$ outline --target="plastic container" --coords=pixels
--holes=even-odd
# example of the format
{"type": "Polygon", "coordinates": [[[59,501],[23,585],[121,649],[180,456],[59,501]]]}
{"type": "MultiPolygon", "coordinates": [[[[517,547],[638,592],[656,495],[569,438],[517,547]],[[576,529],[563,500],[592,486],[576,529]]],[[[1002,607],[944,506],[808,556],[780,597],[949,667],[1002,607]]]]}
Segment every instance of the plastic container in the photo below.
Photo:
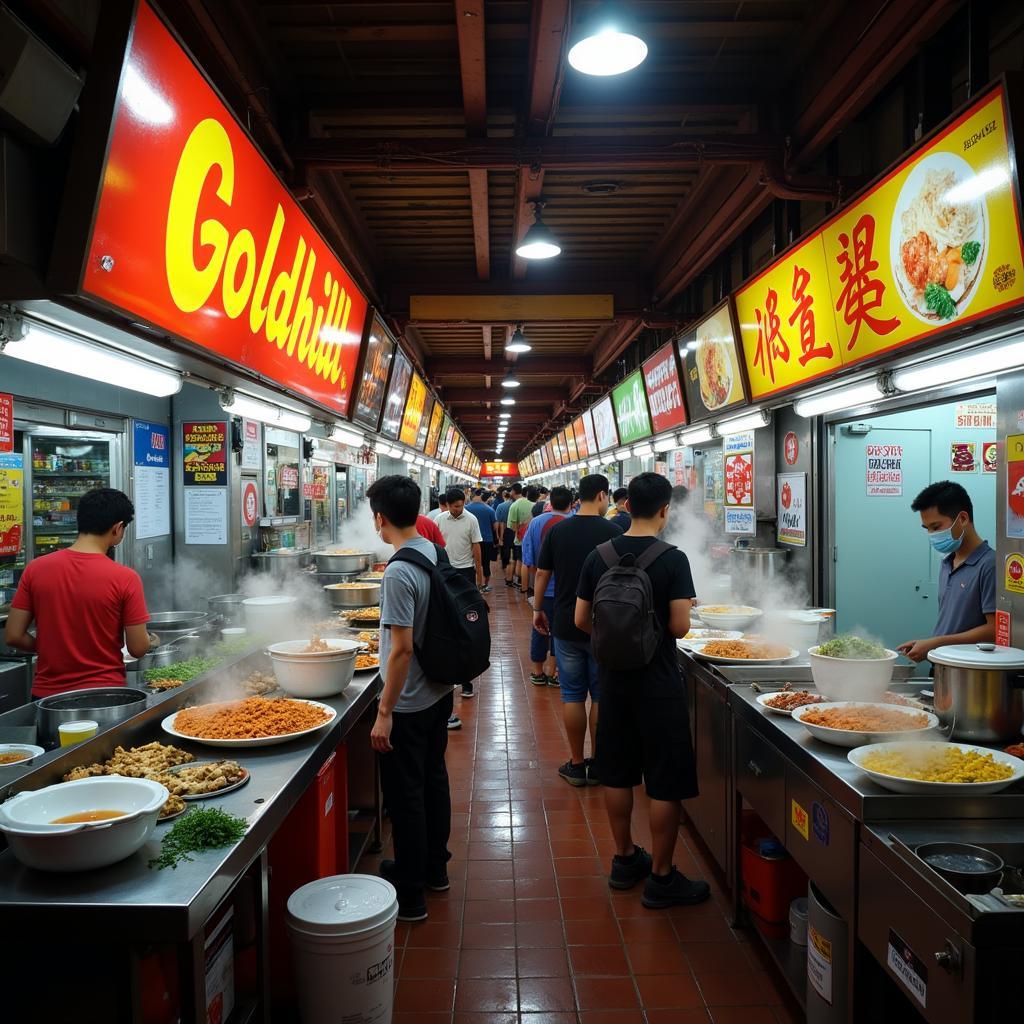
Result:
{"type": "MultiPolygon", "coordinates": [[[[744,900],[752,912],[764,922],[774,925],[785,924],[788,920],[790,903],[806,891],[807,877],[781,844],[773,838],[762,838],[744,844],[741,849],[741,875],[744,900]]],[[[772,929],[773,933],[778,933],[780,929],[772,929]]],[[[783,927],[781,935],[786,935],[783,927]]]]}
{"type": "Polygon", "coordinates": [[[248,631],[245,627],[226,627],[221,629],[221,636],[224,641],[233,641],[245,636],[248,631]]]}
{"type": "Polygon", "coordinates": [[[847,1018],[847,957],[848,927],[844,919],[840,917],[813,884],[808,884],[807,1000],[806,1013],[807,1024],[844,1024],[847,1018]]]}
{"type": "Polygon", "coordinates": [[[800,946],[807,946],[808,902],[807,897],[800,897],[793,900],[790,906],[789,922],[790,930],[790,941],[794,944],[800,946]]]}
{"type": "Polygon", "coordinates": [[[250,632],[268,639],[281,639],[294,635],[296,631],[297,600],[294,596],[284,595],[272,595],[263,597],[249,598],[242,602],[246,626],[250,632]]]}
{"type": "Polygon", "coordinates": [[[98,723],[94,720],[76,720],[62,723],[58,726],[58,733],[61,747],[72,746],[95,736],[98,730],[98,723]]]}
{"type": "Polygon", "coordinates": [[[303,886],[294,892],[287,902],[287,924],[293,950],[297,995],[303,1024],[389,1024],[392,1017],[394,982],[394,936],[398,907],[395,887],[380,877],[358,874],[344,874],[321,879],[303,886]]]}

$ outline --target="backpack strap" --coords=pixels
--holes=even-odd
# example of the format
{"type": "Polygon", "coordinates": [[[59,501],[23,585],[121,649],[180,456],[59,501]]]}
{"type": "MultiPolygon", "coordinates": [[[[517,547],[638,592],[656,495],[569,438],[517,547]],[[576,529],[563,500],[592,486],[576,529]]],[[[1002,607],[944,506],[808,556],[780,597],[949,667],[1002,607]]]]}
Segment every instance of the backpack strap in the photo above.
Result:
{"type": "Polygon", "coordinates": [[[645,571],[648,569],[651,564],[668,551],[675,547],[665,541],[657,540],[653,544],[648,547],[637,559],[636,563],[637,567],[645,571]]]}
{"type": "MultiPolygon", "coordinates": [[[[393,562],[404,562],[413,564],[431,573],[438,567],[424,554],[420,551],[403,547],[395,551],[389,560],[389,565],[393,562]]],[[[435,548],[438,553],[438,565],[441,564],[441,557],[444,553],[443,549],[435,544],[435,548]]],[[[444,561],[448,560],[444,554],[444,561]]]]}
{"type": "Polygon", "coordinates": [[[611,540],[599,544],[595,549],[604,562],[607,568],[612,568],[618,566],[622,556],[619,555],[611,540]]]}

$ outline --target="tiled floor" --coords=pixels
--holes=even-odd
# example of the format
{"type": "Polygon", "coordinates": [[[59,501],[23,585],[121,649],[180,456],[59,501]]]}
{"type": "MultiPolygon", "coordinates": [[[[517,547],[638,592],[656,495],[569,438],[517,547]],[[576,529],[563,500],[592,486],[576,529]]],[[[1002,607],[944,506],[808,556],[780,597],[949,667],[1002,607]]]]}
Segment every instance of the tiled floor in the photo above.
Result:
{"type": "MultiPolygon", "coordinates": [[[[575,789],[558,778],[556,768],[568,758],[557,690],[531,686],[527,656],[530,619],[526,599],[500,585],[491,596],[492,668],[478,683],[474,700],[455,700],[464,728],[450,734],[448,761],[453,801],[451,891],[428,896],[429,921],[397,928],[395,1024],[755,1024],[794,1024],[801,1018],[761,953],[757,940],[729,928],[724,897],[697,843],[683,832],[676,863],[687,875],[704,877],[713,885],[713,899],[703,906],[657,912],[642,908],[639,889],[616,894],[607,887],[606,875],[613,850],[600,787],[575,789]]],[[[645,807],[638,801],[635,824],[638,841],[649,846],[645,807]]],[[[375,871],[378,858],[367,858],[359,870],[375,871]]]]}

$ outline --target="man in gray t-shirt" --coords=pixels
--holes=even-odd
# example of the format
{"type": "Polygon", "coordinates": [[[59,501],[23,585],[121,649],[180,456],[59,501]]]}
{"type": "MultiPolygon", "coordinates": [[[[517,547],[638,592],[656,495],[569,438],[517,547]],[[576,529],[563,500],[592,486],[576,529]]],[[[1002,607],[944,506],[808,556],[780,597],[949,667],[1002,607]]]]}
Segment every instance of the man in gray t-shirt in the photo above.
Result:
{"type": "MultiPolygon", "coordinates": [[[[447,849],[451,820],[451,799],[445,761],[448,721],[453,709],[452,687],[427,681],[416,658],[415,647],[424,641],[432,578],[425,569],[408,563],[391,561],[384,572],[381,590],[380,664],[383,687],[371,736],[372,747],[379,753],[384,799],[391,819],[395,859],[381,861],[381,874],[395,885],[399,902],[399,921],[419,921],[428,918],[424,890],[443,891],[449,888],[446,864],[451,855],[447,849]]],[[[418,533],[416,525],[420,501],[420,489],[409,477],[387,476],[376,481],[366,492],[381,539],[397,548],[410,547],[437,564],[437,548],[418,533]]]]}

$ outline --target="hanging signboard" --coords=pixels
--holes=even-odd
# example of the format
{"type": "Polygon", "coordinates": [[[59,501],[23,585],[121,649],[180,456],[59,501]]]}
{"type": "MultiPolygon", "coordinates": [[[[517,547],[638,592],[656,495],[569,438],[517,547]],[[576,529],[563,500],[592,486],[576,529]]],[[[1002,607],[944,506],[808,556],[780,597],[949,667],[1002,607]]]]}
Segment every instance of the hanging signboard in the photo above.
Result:
{"type": "Polygon", "coordinates": [[[643,362],[642,367],[653,431],[657,434],[683,426],[687,422],[674,345],[670,342],[664,346],[643,362]]]}
{"type": "Polygon", "coordinates": [[[598,450],[602,452],[606,451],[617,446],[619,442],[615,423],[615,419],[611,396],[607,395],[595,404],[591,409],[595,430],[598,450]]]}
{"type": "Polygon", "coordinates": [[[0,454],[13,451],[14,432],[13,423],[14,419],[13,410],[13,395],[0,392],[0,454]]]}
{"type": "Polygon", "coordinates": [[[170,446],[170,432],[166,426],[133,420],[133,497],[136,515],[135,524],[136,538],[140,540],[169,535],[171,531],[170,446]]]}
{"type": "Polygon", "coordinates": [[[568,454],[568,462],[573,463],[577,462],[579,458],[578,451],[572,426],[569,425],[564,428],[562,435],[562,440],[563,448],[568,454]]]}
{"type": "Polygon", "coordinates": [[[154,326],[341,415],[347,417],[367,312],[367,301],[285,184],[280,180],[200,70],[147,2],[140,0],[130,32],[116,12],[100,26],[111,39],[123,35],[128,41],[121,64],[109,66],[85,94],[92,105],[83,111],[83,122],[111,125],[104,149],[89,132],[80,131],[72,161],[50,282],[56,292],[78,294],[154,326]]]}
{"type": "Polygon", "coordinates": [[[206,422],[187,421],[182,424],[183,456],[183,486],[221,486],[227,484],[227,433],[228,425],[226,421],[206,422]]]}
{"type": "Polygon", "coordinates": [[[904,446],[897,444],[866,444],[866,496],[901,496],[903,492],[903,466],[904,446]]]}
{"type": "Polygon", "coordinates": [[[435,400],[431,413],[424,449],[424,453],[427,457],[432,459],[436,457],[444,418],[444,410],[440,402],[435,400]]]}
{"type": "Polygon", "coordinates": [[[582,414],[582,419],[587,441],[587,448],[591,457],[596,456],[599,451],[599,447],[596,434],[592,410],[588,409],[582,414]]]}
{"type": "Polygon", "coordinates": [[[413,374],[412,364],[400,348],[394,352],[392,373],[379,430],[381,434],[395,442],[399,439],[408,392],[413,374]]]}
{"type": "Polygon", "coordinates": [[[597,454],[590,450],[586,434],[583,417],[581,416],[572,422],[572,429],[579,458],[586,458],[592,454],[597,454]]]}
{"type": "Polygon", "coordinates": [[[620,443],[626,445],[651,436],[651,424],[641,371],[636,370],[612,389],[612,397],[620,443]]]}
{"type": "Polygon", "coordinates": [[[401,424],[399,439],[402,443],[415,447],[418,436],[420,423],[423,416],[427,395],[425,383],[418,373],[413,372],[401,424]]]}
{"type": "Polygon", "coordinates": [[[788,473],[777,475],[777,538],[779,543],[803,547],[807,544],[806,473],[788,473]]]}
{"type": "Polygon", "coordinates": [[[735,300],[752,400],[785,392],[898,348],[916,345],[1024,302],[1024,264],[1006,86],[999,82],[820,228],[738,291],[735,300]]]}
{"type": "Polygon", "coordinates": [[[0,558],[9,559],[16,558],[21,554],[24,532],[24,511],[25,503],[24,480],[24,460],[21,454],[0,454],[0,558]]]}
{"type": "Polygon", "coordinates": [[[353,422],[372,431],[378,430],[390,370],[395,350],[395,342],[378,317],[374,316],[363,353],[355,399],[352,412],[353,422]]]}
{"type": "Polygon", "coordinates": [[[675,341],[683,370],[683,387],[690,420],[696,422],[712,419],[731,409],[744,405],[746,398],[738,339],[728,299],[695,325],[682,333],[675,341]]]}

